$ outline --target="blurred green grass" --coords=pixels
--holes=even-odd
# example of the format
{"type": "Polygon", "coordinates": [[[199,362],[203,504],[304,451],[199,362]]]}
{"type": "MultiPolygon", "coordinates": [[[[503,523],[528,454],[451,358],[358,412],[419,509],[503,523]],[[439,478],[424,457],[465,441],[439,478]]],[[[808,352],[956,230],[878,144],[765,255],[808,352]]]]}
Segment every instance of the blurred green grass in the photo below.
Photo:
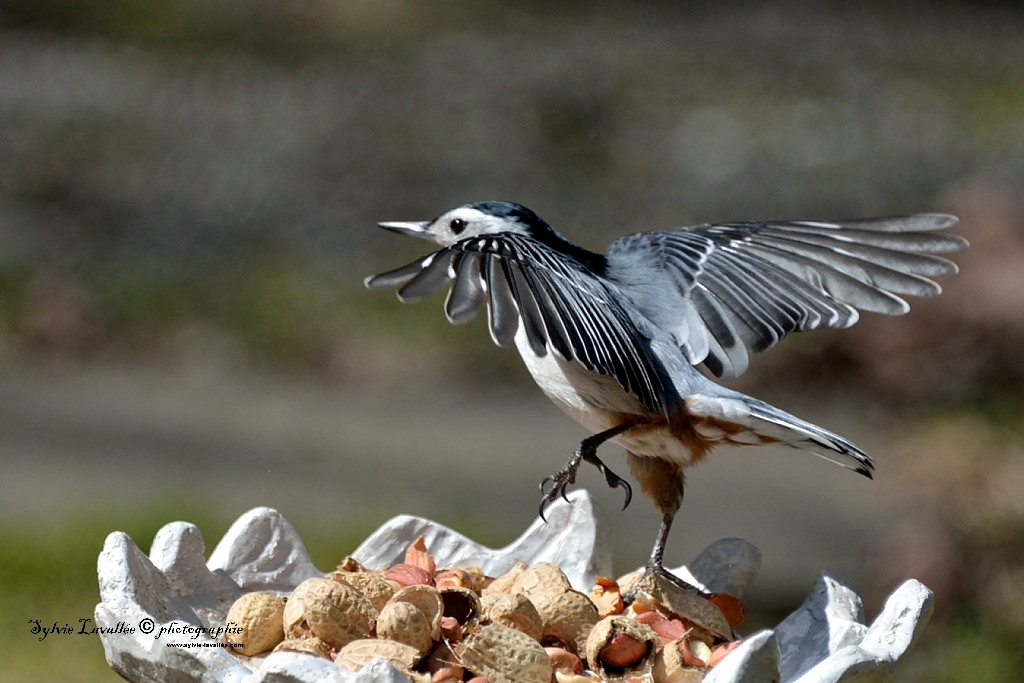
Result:
{"type": "Polygon", "coordinates": [[[1009,683],[1020,680],[1020,673],[1024,664],[1024,646],[1014,637],[990,623],[973,615],[965,614],[949,622],[932,626],[919,647],[912,655],[899,680],[908,683],[925,683],[932,681],[939,683],[950,683],[966,681],[977,683],[1009,683]]]}

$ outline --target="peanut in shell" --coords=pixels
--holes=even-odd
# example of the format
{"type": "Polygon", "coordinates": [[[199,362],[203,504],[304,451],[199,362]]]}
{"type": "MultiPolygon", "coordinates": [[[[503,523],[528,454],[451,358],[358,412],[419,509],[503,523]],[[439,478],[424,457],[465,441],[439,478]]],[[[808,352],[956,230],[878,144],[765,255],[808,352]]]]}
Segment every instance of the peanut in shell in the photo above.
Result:
{"type": "Polygon", "coordinates": [[[243,595],[233,603],[228,613],[226,621],[227,625],[240,631],[224,633],[224,641],[232,646],[229,651],[248,656],[252,656],[272,650],[285,638],[283,623],[283,615],[285,607],[285,598],[271,594],[254,592],[243,595]]]}
{"type": "Polygon", "coordinates": [[[433,649],[433,640],[431,636],[432,625],[425,614],[418,608],[409,602],[399,601],[393,601],[386,604],[379,614],[376,625],[377,637],[405,644],[416,650],[423,657],[433,649]]]}
{"type": "Polygon", "coordinates": [[[527,568],[515,576],[511,583],[508,592],[520,592],[529,595],[540,592],[551,592],[556,591],[560,592],[573,589],[571,583],[562,570],[556,564],[543,562],[527,568]]]}
{"type": "Polygon", "coordinates": [[[492,581],[481,590],[481,597],[486,598],[493,596],[498,596],[509,593],[512,585],[522,573],[526,571],[528,566],[524,561],[518,561],[506,573],[492,581]]]}
{"type": "Polygon", "coordinates": [[[509,627],[493,623],[481,626],[453,649],[460,664],[476,676],[486,678],[492,683],[550,683],[552,676],[552,668],[549,656],[540,644],[525,634],[509,627]]]}
{"type": "Polygon", "coordinates": [[[357,671],[375,658],[382,658],[388,661],[405,674],[410,674],[423,657],[412,647],[392,640],[376,639],[358,639],[349,643],[338,652],[335,662],[338,667],[351,671],[357,671]]]}
{"type": "Polygon", "coordinates": [[[396,590],[394,585],[386,579],[384,571],[364,571],[336,572],[332,575],[333,579],[347,583],[358,589],[369,601],[376,611],[380,611],[396,590]]]}
{"type": "Polygon", "coordinates": [[[581,652],[589,631],[599,619],[598,609],[589,597],[573,589],[568,579],[559,567],[551,563],[540,563],[517,572],[507,589],[508,594],[521,594],[527,597],[537,610],[542,622],[542,638],[550,638],[566,645],[576,652],[581,652]]]}
{"type": "Polygon", "coordinates": [[[285,605],[283,615],[285,637],[298,638],[312,635],[321,639],[337,650],[354,640],[372,635],[377,613],[366,597],[351,585],[331,578],[312,578],[303,582],[295,589],[285,605]]]}

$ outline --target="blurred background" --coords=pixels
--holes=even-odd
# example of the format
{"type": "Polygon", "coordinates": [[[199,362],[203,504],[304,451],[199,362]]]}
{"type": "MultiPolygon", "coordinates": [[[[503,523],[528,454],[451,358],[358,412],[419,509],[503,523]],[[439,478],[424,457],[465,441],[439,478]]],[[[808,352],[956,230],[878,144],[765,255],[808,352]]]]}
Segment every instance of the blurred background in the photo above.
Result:
{"type": "MultiPolygon", "coordinates": [[[[95,636],[31,636],[26,621],[77,625],[98,601],[94,564],[107,532],[127,530],[145,551],[162,524],[181,519],[199,524],[210,551],[234,518],[258,504],[277,508],[296,526],[321,569],[329,570],[386,518],[404,513],[428,516],[496,547],[511,542],[535,517],[540,479],[562,466],[584,432],[539,394],[513,351],[494,349],[480,320],[463,329],[447,325],[438,300],[412,307],[362,288],[362,279],[422,255],[425,246],[374,228],[380,220],[425,220],[470,200],[509,199],[534,208],[569,238],[597,251],[623,233],[720,220],[854,217],[932,211],[956,213],[973,248],[955,257],[963,272],[902,319],[867,316],[851,331],[797,336],[759,360],[735,386],[845,435],[876,456],[874,483],[796,451],[726,450],[695,471],[667,554],[670,565],[682,564],[719,537],[742,536],[763,549],[763,571],[748,595],[748,632],[776,622],[799,604],[822,569],[844,576],[864,597],[868,620],[903,578],[917,577],[937,592],[936,616],[904,676],[917,681],[1016,681],[1024,661],[1024,362],[1024,14],[1015,3],[981,2],[475,2],[375,0],[0,0],[0,538],[0,641],[10,642],[0,680],[114,681],[95,636]]],[[[594,471],[581,476],[615,531],[617,572],[643,564],[658,517],[641,495],[627,511],[594,471]]],[[[613,448],[602,456],[614,469],[627,470],[613,448]]]]}

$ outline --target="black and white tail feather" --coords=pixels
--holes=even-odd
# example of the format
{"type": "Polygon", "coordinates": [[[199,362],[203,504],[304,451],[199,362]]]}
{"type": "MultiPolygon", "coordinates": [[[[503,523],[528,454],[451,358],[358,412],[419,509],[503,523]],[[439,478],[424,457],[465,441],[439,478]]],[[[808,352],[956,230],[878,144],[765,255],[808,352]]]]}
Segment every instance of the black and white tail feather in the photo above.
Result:
{"type": "MultiPolygon", "coordinates": [[[[689,396],[685,400],[687,411],[696,417],[709,418],[743,426],[747,432],[729,435],[732,444],[762,445],[769,443],[776,443],[812,453],[824,459],[873,479],[875,464],[870,456],[850,441],[840,436],[757,399],[737,393],[727,397],[698,394],[689,396]]],[[[697,430],[715,430],[713,426],[698,426],[697,430]]],[[[708,437],[719,436],[714,433],[704,433],[708,437]]]]}

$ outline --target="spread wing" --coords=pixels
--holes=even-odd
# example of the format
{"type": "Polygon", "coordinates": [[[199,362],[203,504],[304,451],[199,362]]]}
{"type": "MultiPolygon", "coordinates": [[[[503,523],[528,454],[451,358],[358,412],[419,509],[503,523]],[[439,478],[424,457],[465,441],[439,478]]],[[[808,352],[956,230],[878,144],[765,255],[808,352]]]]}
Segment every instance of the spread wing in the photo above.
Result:
{"type": "Polygon", "coordinates": [[[957,218],[937,213],[904,217],[826,222],[755,222],[706,225],[630,235],[613,243],[606,253],[608,278],[618,282],[653,323],[670,333],[692,364],[704,363],[716,376],[730,378],[741,375],[748,366],[749,354],[769,349],[790,333],[821,328],[845,328],[858,321],[858,309],[896,315],[908,312],[909,306],[902,296],[933,296],[942,290],[931,278],[956,273],[955,263],[932,254],[959,251],[968,245],[961,237],[934,233],[955,224],[957,218]]]}
{"type": "Polygon", "coordinates": [[[364,283],[371,289],[397,288],[400,301],[413,303],[430,297],[451,283],[444,307],[449,322],[461,324],[471,321],[486,302],[490,334],[499,346],[513,345],[520,323],[533,352],[542,357],[552,350],[563,359],[577,362],[588,369],[613,378],[654,412],[663,412],[667,404],[665,383],[645,339],[636,333],[618,297],[613,295],[607,282],[585,270],[579,262],[527,236],[509,233],[463,240],[398,269],[368,278],[364,283]]]}

